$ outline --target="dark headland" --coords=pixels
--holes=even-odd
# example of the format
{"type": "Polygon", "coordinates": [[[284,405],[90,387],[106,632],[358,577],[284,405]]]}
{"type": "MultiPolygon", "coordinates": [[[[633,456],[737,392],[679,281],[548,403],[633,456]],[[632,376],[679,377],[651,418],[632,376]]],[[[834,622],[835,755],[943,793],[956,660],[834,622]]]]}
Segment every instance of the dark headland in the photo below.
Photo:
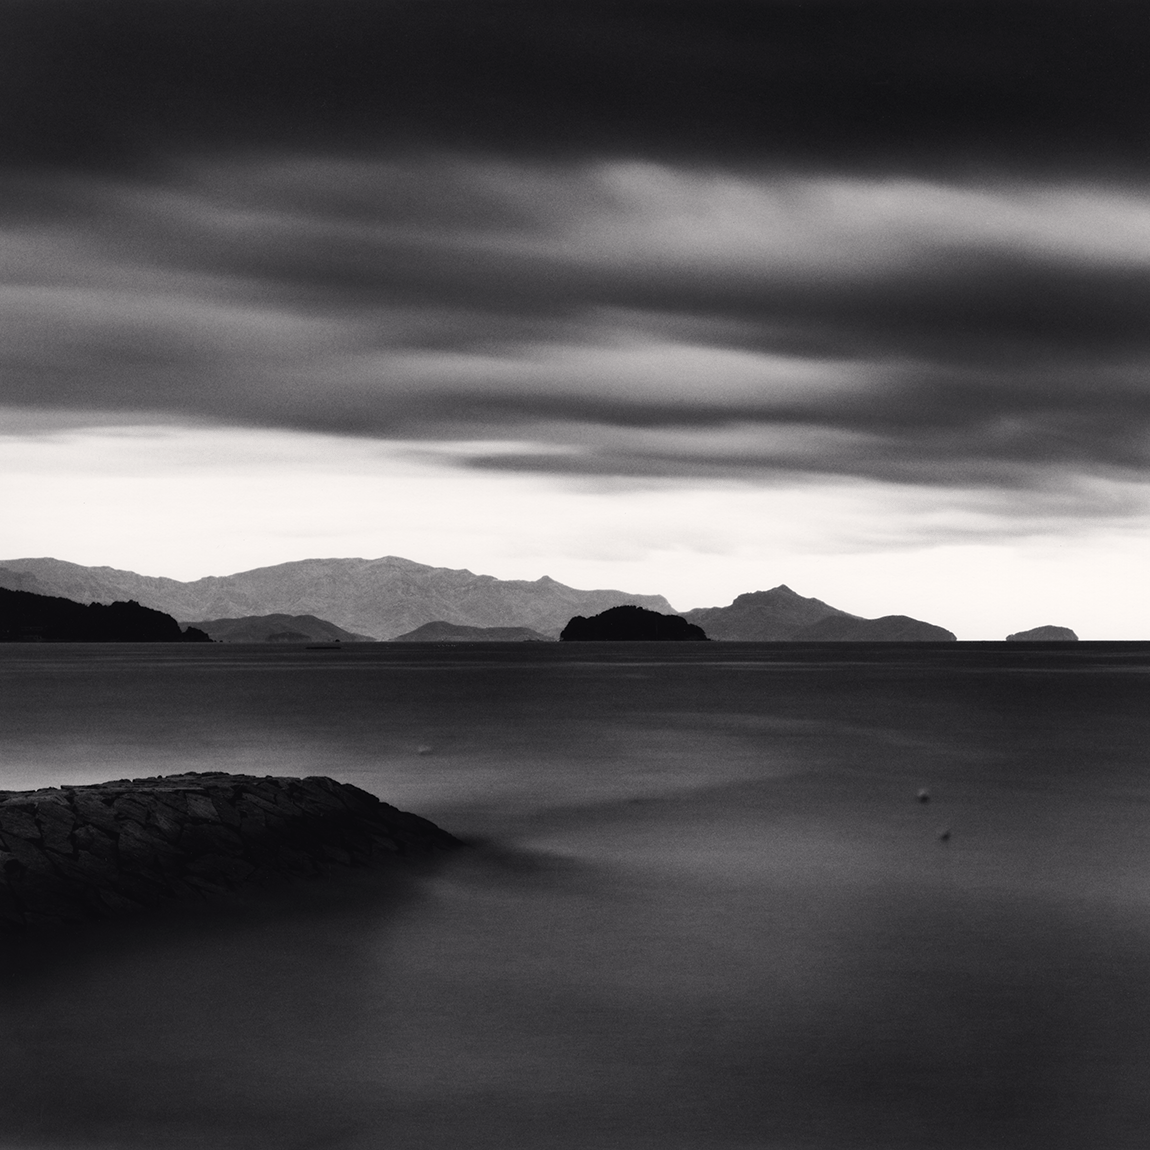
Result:
{"type": "Polygon", "coordinates": [[[323,777],[292,778],[206,773],[190,773],[24,792],[0,792],[0,933],[88,922],[183,902],[201,902],[247,889],[280,887],[295,880],[332,876],[349,868],[392,866],[402,857],[425,856],[462,845],[430,821],[394,808],[361,789],[323,777]]]}
{"type": "Polygon", "coordinates": [[[25,591],[0,588],[0,642],[211,642],[207,634],[193,627],[182,629],[177,621],[168,614],[140,605],[137,601],[83,604],[68,599],[25,591]]]}

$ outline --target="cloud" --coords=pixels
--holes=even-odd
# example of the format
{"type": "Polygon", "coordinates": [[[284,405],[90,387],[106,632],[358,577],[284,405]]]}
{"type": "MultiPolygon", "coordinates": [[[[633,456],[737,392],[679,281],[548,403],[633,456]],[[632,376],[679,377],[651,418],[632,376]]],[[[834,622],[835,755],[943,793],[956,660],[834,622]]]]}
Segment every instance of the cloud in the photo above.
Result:
{"type": "MultiPolygon", "coordinates": [[[[10,257],[0,295],[1,400],[14,405],[179,414],[190,418],[420,440],[448,438],[546,444],[545,450],[460,454],[466,466],[584,475],[841,474],[928,484],[1049,485],[1062,470],[1142,473],[1148,465],[1150,334],[1150,198],[1126,187],[1076,182],[962,182],[675,167],[635,161],[519,161],[425,152],[332,160],[319,154],[186,157],[150,178],[80,174],[50,180],[41,211],[11,219],[0,235],[10,257]]],[[[16,179],[31,204],[33,176],[16,179]]]]}

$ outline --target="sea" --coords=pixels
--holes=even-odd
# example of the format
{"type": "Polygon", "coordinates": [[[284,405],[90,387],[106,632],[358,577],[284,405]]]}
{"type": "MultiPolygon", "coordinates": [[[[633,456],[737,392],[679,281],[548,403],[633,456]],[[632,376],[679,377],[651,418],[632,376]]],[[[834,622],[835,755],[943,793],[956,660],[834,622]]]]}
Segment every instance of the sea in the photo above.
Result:
{"type": "Polygon", "coordinates": [[[12,790],[199,770],[282,776],[329,775],[431,819],[470,845],[421,869],[302,884],[289,895],[81,930],[0,947],[0,1149],[14,1150],[1141,1150],[1150,1144],[1150,643],[1066,644],[360,644],[328,649],[292,645],[0,645],[0,788],[12,790]]]}

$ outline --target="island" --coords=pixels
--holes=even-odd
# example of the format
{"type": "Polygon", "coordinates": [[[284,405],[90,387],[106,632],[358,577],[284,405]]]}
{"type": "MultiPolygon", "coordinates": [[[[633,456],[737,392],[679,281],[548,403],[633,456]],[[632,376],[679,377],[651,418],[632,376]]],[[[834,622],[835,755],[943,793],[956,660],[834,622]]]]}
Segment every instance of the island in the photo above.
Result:
{"type": "Polygon", "coordinates": [[[1010,634],[1006,638],[1007,642],[1053,642],[1078,641],[1078,637],[1074,631],[1065,627],[1050,625],[1044,625],[1027,630],[1010,634]]]}
{"type": "Polygon", "coordinates": [[[560,641],[707,641],[708,637],[702,628],[676,615],[666,615],[634,605],[624,605],[611,608],[589,618],[574,616],[560,634],[560,641]]]}
{"type": "Polygon", "coordinates": [[[362,789],[324,777],[295,778],[196,772],[0,794],[0,934],[64,926],[157,909],[168,904],[210,900],[248,888],[267,888],[309,878],[330,877],[347,868],[395,865],[398,860],[459,848],[461,842],[426,819],[398,810],[362,789]]]}

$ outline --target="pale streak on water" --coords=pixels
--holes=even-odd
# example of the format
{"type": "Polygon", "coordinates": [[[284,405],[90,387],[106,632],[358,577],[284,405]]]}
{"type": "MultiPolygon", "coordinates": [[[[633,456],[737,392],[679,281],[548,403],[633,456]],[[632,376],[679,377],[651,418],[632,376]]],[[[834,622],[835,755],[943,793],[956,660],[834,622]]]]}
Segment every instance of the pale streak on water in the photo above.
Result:
{"type": "Polygon", "coordinates": [[[728,645],[363,647],[334,652],[289,648],[0,646],[0,785],[9,789],[194,769],[333,775],[487,844],[405,884],[361,878],[337,897],[317,887],[288,907],[240,906],[214,916],[93,933],[47,952],[8,956],[0,985],[0,1146],[7,1150],[535,1150],[1122,1150],[1150,1145],[1150,647],[792,649],[728,645]]]}

